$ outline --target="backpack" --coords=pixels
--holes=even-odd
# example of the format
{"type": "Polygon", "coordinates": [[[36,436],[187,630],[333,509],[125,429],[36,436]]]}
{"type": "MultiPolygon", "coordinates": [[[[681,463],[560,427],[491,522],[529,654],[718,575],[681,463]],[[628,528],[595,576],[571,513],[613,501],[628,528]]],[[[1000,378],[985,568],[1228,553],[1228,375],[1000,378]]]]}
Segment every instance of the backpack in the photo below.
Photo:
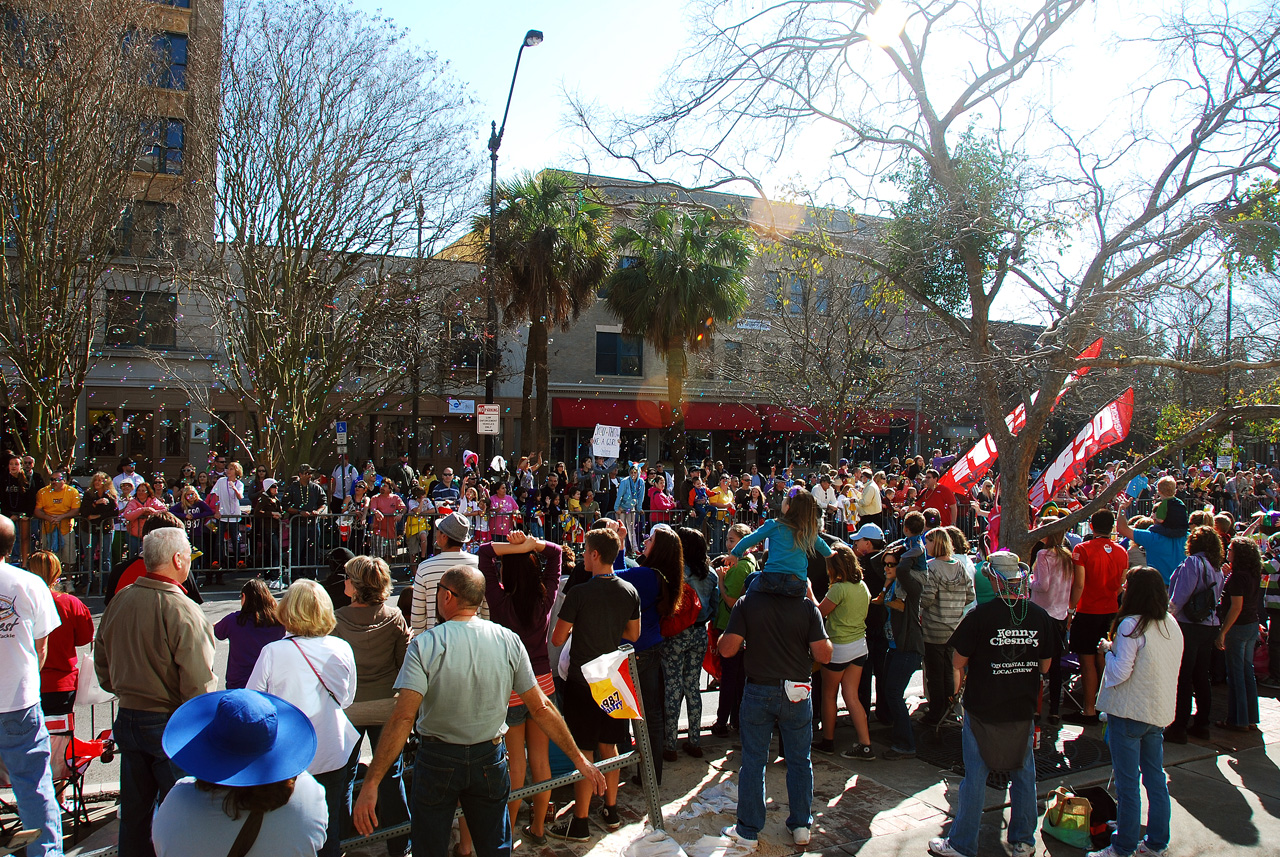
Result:
{"type": "Polygon", "coordinates": [[[1199,624],[1210,618],[1214,613],[1217,607],[1217,602],[1212,581],[1205,581],[1204,569],[1208,564],[1204,559],[1196,557],[1189,557],[1188,562],[1194,559],[1199,562],[1201,569],[1200,583],[1205,584],[1195,590],[1182,609],[1182,616],[1191,623],[1199,624]]]}

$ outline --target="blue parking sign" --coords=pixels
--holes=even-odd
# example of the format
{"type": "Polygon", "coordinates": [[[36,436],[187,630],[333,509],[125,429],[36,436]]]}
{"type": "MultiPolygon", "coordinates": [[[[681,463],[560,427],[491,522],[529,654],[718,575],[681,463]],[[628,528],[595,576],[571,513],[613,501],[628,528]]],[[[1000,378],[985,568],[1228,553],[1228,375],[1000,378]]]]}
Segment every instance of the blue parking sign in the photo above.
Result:
{"type": "Polygon", "coordinates": [[[335,431],[340,434],[345,434],[347,431],[347,423],[344,421],[337,421],[335,425],[335,431]]]}

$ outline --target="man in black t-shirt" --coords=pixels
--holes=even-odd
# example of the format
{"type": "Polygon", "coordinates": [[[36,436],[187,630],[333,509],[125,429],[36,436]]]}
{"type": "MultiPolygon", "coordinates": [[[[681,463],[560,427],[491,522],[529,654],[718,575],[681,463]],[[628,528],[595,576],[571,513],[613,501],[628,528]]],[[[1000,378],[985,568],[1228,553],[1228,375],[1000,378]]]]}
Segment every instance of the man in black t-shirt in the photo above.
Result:
{"type": "MultiPolygon", "coordinates": [[[[592,578],[575,586],[566,593],[551,639],[552,645],[563,646],[572,634],[567,681],[563,686],[563,715],[576,744],[588,759],[603,760],[617,756],[617,744],[627,740],[630,722],[607,715],[595,701],[582,673],[582,665],[601,655],[617,650],[620,638],[635,643],[641,634],[640,597],[634,587],[614,574],[613,563],[623,544],[619,534],[610,528],[597,528],[586,533],[582,559],[592,578]]],[[[557,839],[581,842],[589,840],[588,812],[592,785],[584,779],[575,784],[575,804],[572,818],[547,828],[547,835],[557,839]]],[[[621,822],[616,806],[620,772],[616,769],[606,774],[605,804],[601,812],[602,821],[609,830],[619,829],[621,822]]]]}
{"type": "Polygon", "coordinates": [[[963,696],[964,716],[962,743],[965,776],[959,788],[955,819],[947,837],[930,840],[929,851],[938,857],[975,857],[989,770],[1011,771],[1008,839],[1014,856],[1033,855],[1037,812],[1035,770],[1032,742],[1034,712],[1043,674],[1047,672],[1055,650],[1053,622],[1043,609],[1029,601],[1028,567],[1013,552],[993,553],[987,561],[997,598],[970,611],[947,642],[955,649],[954,667],[968,670],[963,696]]]}
{"type": "Polygon", "coordinates": [[[811,662],[828,663],[833,650],[816,606],[811,600],[761,591],[747,591],[734,605],[725,632],[717,643],[720,655],[729,659],[745,649],[744,666],[747,678],[741,706],[740,735],[743,749],[739,777],[737,824],[724,828],[723,835],[748,848],[755,848],[765,821],[765,770],[775,721],[780,728],[787,773],[789,815],[786,823],[796,845],[808,845],[812,820],[813,778],[810,750],[812,737],[811,662]]]}

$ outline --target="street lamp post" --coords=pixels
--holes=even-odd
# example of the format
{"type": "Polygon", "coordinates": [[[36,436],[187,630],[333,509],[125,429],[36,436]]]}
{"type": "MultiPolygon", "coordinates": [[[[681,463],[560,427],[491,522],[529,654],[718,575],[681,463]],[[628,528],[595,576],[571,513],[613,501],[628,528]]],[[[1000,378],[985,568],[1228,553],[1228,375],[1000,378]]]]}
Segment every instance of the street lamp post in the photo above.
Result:
{"type": "MultiPolygon", "coordinates": [[[[497,311],[493,280],[496,265],[495,246],[496,216],[496,185],[498,154],[504,134],[522,53],[525,48],[539,45],[544,39],[542,31],[530,29],[526,34],[519,49],[501,125],[491,121],[491,134],[488,144],[491,163],[491,179],[488,260],[486,283],[487,298],[484,355],[486,375],[485,390],[485,404],[494,404],[495,396],[497,311]]],[[[484,439],[484,457],[479,470],[484,473],[495,455],[493,435],[486,435],[484,439]]],[[[522,427],[526,433],[529,427],[522,427]]]]}
{"type": "Polygon", "coordinates": [[[413,302],[415,319],[413,343],[411,389],[412,397],[411,465],[417,473],[420,467],[420,394],[421,314],[421,283],[423,259],[422,237],[423,233],[424,207],[420,197],[415,197],[417,226],[416,249],[416,270],[414,280],[414,285],[417,296],[413,302]]]}

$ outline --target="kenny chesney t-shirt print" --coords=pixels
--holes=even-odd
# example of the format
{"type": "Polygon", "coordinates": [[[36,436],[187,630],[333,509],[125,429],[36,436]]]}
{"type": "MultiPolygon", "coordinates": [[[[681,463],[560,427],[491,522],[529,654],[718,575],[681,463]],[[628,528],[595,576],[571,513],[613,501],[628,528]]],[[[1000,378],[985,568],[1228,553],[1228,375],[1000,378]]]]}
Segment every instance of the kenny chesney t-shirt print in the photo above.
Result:
{"type": "Polygon", "coordinates": [[[1023,599],[1009,603],[997,598],[972,610],[963,620],[948,642],[961,655],[969,658],[968,672],[963,695],[963,707],[980,720],[994,722],[1030,720],[1033,716],[1040,683],[1040,661],[1055,656],[1052,620],[1042,608],[1023,599]]]}

